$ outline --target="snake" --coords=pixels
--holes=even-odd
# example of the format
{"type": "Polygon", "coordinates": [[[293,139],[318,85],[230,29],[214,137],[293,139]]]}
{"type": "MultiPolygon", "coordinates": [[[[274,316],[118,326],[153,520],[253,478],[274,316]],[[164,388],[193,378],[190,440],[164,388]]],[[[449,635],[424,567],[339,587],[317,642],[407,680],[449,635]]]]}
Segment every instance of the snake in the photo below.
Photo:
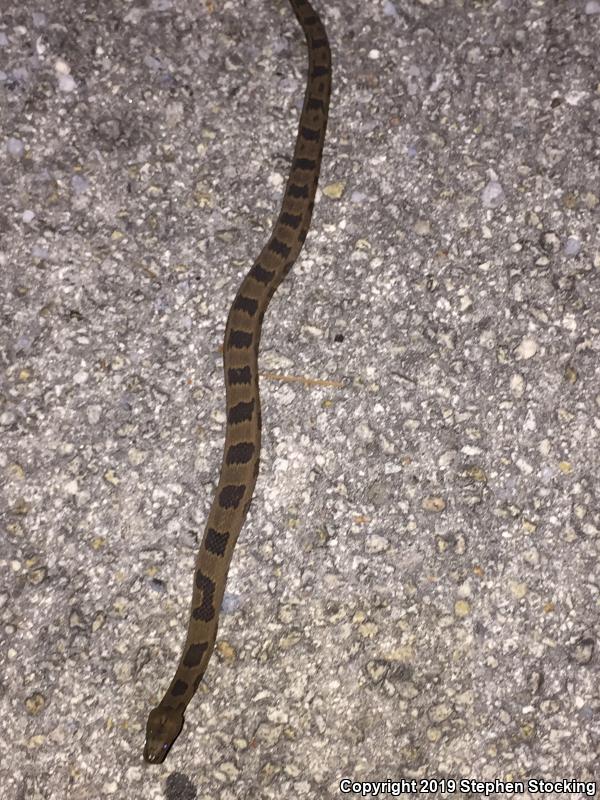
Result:
{"type": "Polygon", "coordinates": [[[223,344],[223,360],[226,401],[226,424],[224,448],[218,483],[195,562],[191,606],[186,637],[175,673],[162,700],[148,715],[144,753],[145,762],[155,764],[163,762],[183,728],[185,711],[203,678],[215,645],[220,611],[233,552],[249,508],[258,476],[261,441],[261,415],[259,391],[258,352],[264,314],[276,290],[292,267],[302,248],[310,225],[319,176],[328,115],[331,86],[331,55],[327,35],[322,21],[308,0],[288,0],[305,36],[308,48],[308,75],[291,166],[279,213],[269,239],[241,283],[228,313],[223,344]]]}

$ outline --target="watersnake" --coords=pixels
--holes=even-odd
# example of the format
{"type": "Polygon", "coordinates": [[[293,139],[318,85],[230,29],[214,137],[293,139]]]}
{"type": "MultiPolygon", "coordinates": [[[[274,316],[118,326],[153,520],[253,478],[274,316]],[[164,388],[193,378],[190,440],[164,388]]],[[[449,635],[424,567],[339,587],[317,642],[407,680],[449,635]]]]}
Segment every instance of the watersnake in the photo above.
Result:
{"type": "Polygon", "coordinates": [[[208,665],[216,639],[219,614],[231,558],[251,501],[258,473],[261,435],[258,364],[259,341],[264,314],[274,293],[293,265],[302,247],[310,225],[320,168],[327,121],[331,83],[331,57],[326,31],[317,13],[307,0],[289,0],[308,44],[308,76],[293,158],[280,212],[269,239],[241,284],[228,314],[223,349],[227,420],[224,451],[219,480],[195,564],[192,600],[187,633],[181,657],[172,680],[162,700],[150,713],[147,724],[144,757],[150,763],[162,763],[183,726],[185,709],[197,690],[208,665]]]}

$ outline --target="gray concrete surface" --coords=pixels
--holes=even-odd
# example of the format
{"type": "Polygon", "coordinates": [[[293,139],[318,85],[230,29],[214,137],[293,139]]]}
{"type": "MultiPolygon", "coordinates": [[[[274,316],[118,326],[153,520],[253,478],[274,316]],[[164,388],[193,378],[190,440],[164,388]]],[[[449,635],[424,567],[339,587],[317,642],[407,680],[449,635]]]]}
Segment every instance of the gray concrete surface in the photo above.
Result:
{"type": "MultiPolygon", "coordinates": [[[[125,798],[339,798],[341,779],[594,780],[600,755],[599,609],[600,339],[600,4],[594,0],[345,0],[319,1],[333,47],[335,85],[321,186],[313,226],[301,258],[272,303],[262,340],[264,455],[255,500],[232,565],[217,651],[179,739],[162,768],[141,762],[146,714],[162,694],[178,658],[189,602],[192,565],[221,458],[224,415],[220,347],[227,310],[242,275],[269,234],[288,168],[304,81],[305,45],[287,4],[282,0],[0,1],[0,73],[1,477],[2,482],[0,784],[6,800],[125,798]]],[[[586,787],[559,786],[542,794],[530,788],[518,797],[586,797],[586,787]]],[[[465,783],[445,797],[484,796],[465,783]]]]}

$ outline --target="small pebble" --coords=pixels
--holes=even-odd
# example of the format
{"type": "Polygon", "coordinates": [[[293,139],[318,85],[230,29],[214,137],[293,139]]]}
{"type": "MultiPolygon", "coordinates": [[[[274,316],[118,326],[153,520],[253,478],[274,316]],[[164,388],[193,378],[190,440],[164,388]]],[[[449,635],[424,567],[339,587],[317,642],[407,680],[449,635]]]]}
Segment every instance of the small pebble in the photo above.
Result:
{"type": "Polygon", "coordinates": [[[58,83],[60,91],[67,93],[73,91],[76,87],[76,83],[72,76],[67,74],[68,75],[59,75],[58,83]]]}
{"type": "Polygon", "coordinates": [[[502,186],[498,181],[491,180],[484,188],[480,197],[485,208],[495,208],[499,206],[504,202],[505,198],[504,192],[502,186]]]}
{"type": "Polygon", "coordinates": [[[22,141],[18,139],[10,136],[7,140],[7,151],[12,157],[17,158],[21,158],[23,154],[24,150],[24,146],[22,141]]]}
{"type": "Polygon", "coordinates": [[[533,357],[537,353],[538,347],[537,343],[532,337],[524,337],[515,352],[517,359],[522,360],[527,360],[533,357]]]}

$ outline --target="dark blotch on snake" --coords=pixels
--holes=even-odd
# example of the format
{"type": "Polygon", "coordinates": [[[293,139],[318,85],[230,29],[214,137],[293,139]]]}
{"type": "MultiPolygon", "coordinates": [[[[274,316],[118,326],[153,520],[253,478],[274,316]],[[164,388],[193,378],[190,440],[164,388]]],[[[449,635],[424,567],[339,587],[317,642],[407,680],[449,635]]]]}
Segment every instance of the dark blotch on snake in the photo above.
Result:
{"type": "Polygon", "coordinates": [[[202,600],[201,604],[193,609],[192,616],[196,619],[200,619],[207,622],[211,620],[215,615],[215,611],[213,603],[215,588],[214,582],[207,576],[203,574],[201,570],[197,570],[195,580],[196,586],[202,593],[202,600]]]}
{"type": "Polygon", "coordinates": [[[234,303],[234,308],[245,312],[252,316],[255,314],[258,308],[258,304],[257,300],[240,295],[236,299],[234,303]]]}
{"type": "Polygon", "coordinates": [[[196,587],[203,592],[203,600],[210,599],[211,601],[214,594],[215,584],[211,578],[203,574],[201,570],[198,568],[195,578],[196,587]]]}
{"type": "Polygon", "coordinates": [[[288,188],[287,194],[295,199],[300,199],[308,197],[308,186],[304,184],[303,185],[297,184],[291,184],[288,188]]]}
{"type": "Polygon", "coordinates": [[[213,528],[208,528],[205,539],[205,546],[207,550],[215,555],[223,556],[229,539],[229,533],[227,532],[223,533],[218,531],[213,528]]]}
{"type": "Polygon", "coordinates": [[[235,445],[230,446],[226,455],[226,464],[244,464],[249,462],[252,458],[256,449],[252,442],[242,442],[235,445]]]}
{"type": "Polygon", "coordinates": [[[171,694],[174,696],[179,696],[184,695],[188,688],[188,683],[178,678],[174,684],[171,690],[171,694]]]}
{"type": "Polygon", "coordinates": [[[210,622],[214,618],[215,614],[213,607],[207,608],[204,604],[193,609],[191,617],[195,620],[201,620],[204,622],[210,622]]]}
{"type": "Polygon", "coordinates": [[[252,372],[250,366],[246,366],[242,368],[232,368],[228,370],[227,378],[229,384],[234,385],[250,384],[252,380],[252,372]]]}
{"type": "Polygon", "coordinates": [[[183,662],[184,665],[189,668],[195,667],[199,665],[208,646],[206,642],[191,645],[185,655],[183,662]]]}
{"type": "Polygon", "coordinates": [[[318,141],[320,135],[320,131],[311,129],[307,126],[303,126],[301,129],[301,135],[303,139],[311,141],[318,141]]]}
{"type": "Polygon", "coordinates": [[[237,330],[233,330],[230,334],[228,345],[237,349],[244,349],[250,347],[252,343],[253,336],[251,332],[237,330]]]}
{"type": "Polygon", "coordinates": [[[293,164],[293,168],[302,170],[311,171],[315,171],[317,164],[315,160],[303,158],[297,158],[293,164]]]}
{"type": "Polygon", "coordinates": [[[228,485],[222,489],[219,495],[219,503],[222,508],[237,508],[242,498],[246,488],[245,485],[228,485]]]}
{"type": "Polygon", "coordinates": [[[288,213],[282,213],[280,220],[281,223],[295,230],[301,223],[302,219],[302,215],[295,215],[288,213]]]}
{"type": "Polygon", "coordinates": [[[268,245],[270,250],[285,258],[289,255],[290,247],[276,237],[272,237],[268,245]]]}
{"type": "Polygon", "coordinates": [[[275,272],[264,268],[259,264],[255,264],[252,268],[250,273],[253,278],[259,283],[268,284],[274,278],[275,272]]]}
{"type": "Polygon", "coordinates": [[[228,420],[230,424],[236,424],[250,421],[252,418],[254,410],[255,401],[253,400],[249,402],[241,402],[229,409],[228,420]]]}

